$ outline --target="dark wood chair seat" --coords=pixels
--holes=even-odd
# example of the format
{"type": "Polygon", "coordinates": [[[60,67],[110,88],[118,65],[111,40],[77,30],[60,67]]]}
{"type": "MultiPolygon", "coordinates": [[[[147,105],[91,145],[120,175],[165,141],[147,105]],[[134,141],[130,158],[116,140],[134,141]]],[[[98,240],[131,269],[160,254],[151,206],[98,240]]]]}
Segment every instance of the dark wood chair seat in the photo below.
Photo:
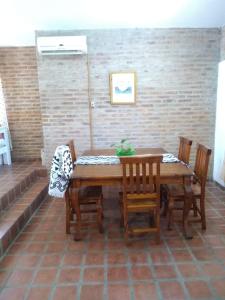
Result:
{"type": "MultiPolygon", "coordinates": [[[[166,185],[166,191],[173,195],[174,198],[180,198],[184,197],[184,187],[182,185],[174,184],[170,184],[166,185]]],[[[192,183],[191,186],[193,193],[194,196],[200,196],[201,192],[201,185],[198,183],[192,183]]]]}
{"type": "Polygon", "coordinates": [[[100,196],[102,193],[102,187],[100,186],[95,186],[91,187],[87,186],[89,187],[84,187],[80,188],[79,193],[79,203],[83,203],[93,201],[97,202],[96,201],[100,196]]]}

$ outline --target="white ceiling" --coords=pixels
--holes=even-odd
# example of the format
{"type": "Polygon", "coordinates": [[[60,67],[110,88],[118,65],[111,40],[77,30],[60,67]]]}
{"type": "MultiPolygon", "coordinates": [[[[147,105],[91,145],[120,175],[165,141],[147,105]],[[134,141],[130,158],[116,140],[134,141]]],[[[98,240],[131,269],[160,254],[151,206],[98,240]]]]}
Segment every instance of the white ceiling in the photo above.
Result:
{"type": "Polygon", "coordinates": [[[107,0],[16,0],[2,0],[0,6],[0,46],[26,46],[35,44],[35,30],[91,29],[110,28],[144,28],[199,27],[221,27],[225,25],[225,0],[107,0]]]}

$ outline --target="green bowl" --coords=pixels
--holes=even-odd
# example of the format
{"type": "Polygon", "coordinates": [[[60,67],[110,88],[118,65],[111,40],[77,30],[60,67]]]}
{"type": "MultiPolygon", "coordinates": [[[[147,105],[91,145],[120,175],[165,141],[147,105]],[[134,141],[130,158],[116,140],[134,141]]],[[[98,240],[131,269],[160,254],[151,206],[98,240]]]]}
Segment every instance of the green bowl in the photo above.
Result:
{"type": "Polygon", "coordinates": [[[130,156],[135,154],[136,153],[134,149],[116,149],[116,155],[119,156],[130,156]]]}

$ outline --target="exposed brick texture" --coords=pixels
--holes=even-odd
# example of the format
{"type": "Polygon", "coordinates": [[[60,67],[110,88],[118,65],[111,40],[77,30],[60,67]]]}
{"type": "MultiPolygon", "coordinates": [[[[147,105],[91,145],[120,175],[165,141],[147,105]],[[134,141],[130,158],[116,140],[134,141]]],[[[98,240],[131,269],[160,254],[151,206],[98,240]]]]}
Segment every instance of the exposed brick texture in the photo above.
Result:
{"type": "MultiPolygon", "coordinates": [[[[92,111],[93,121],[93,135],[94,147],[108,148],[112,142],[116,142],[125,137],[129,139],[136,147],[160,145],[169,151],[176,153],[178,146],[178,136],[183,135],[192,139],[194,143],[190,159],[194,160],[196,147],[195,143],[199,142],[213,148],[214,142],[214,131],[217,79],[217,66],[220,59],[220,29],[124,29],[122,30],[96,30],[56,32],[61,35],[82,34],[87,35],[90,67],[90,82],[91,100],[95,101],[95,107],[92,111]],[[111,105],[109,91],[109,73],[115,71],[133,71],[137,72],[137,92],[136,105],[111,105]]],[[[45,150],[47,154],[47,162],[49,162],[55,146],[73,136],[75,140],[79,153],[90,146],[88,108],[87,71],[86,56],[56,56],[54,57],[40,57],[38,62],[39,82],[43,121],[45,150]]],[[[37,35],[44,35],[42,31],[37,35]]],[[[49,32],[45,35],[57,33],[49,32]]]]}
{"type": "Polygon", "coordinates": [[[220,59],[221,61],[225,60],[225,25],[221,30],[221,59],[220,59]]]}
{"type": "MultiPolygon", "coordinates": [[[[39,32],[38,35],[49,34],[73,35],[86,34],[88,39],[88,48],[90,68],[90,90],[91,98],[95,103],[95,107],[92,111],[93,123],[92,123],[94,147],[108,148],[113,143],[126,136],[136,147],[159,145],[176,154],[178,145],[178,135],[184,135],[194,140],[191,158],[193,163],[195,154],[195,143],[200,142],[213,148],[217,77],[217,67],[219,60],[225,59],[225,27],[220,35],[220,29],[135,29],[113,30],[96,30],[57,32],[39,32]],[[137,75],[137,92],[136,105],[111,105],[109,91],[109,73],[114,71],[135,71],[137,75]]],[[[34,47],[22,47],[18,48],[0,48],[0,71],[13,145],[13,159],[40,157],[40,150],[43,146],[41,122],[43,123],[44,144],[47,166],[50,163],[55,147],[73,137],[79,154],[90,146],[87,56],[63,56],[39,57],[37,62],[34,47]],[[38,84],[37,68],[40,76],[38,84]],[[40,103],[42,111],[41,121],[40,103]]]]}
{"type": "Polygon", "coordinates": [[[86,56],[40,56],[38,61],[39,85],[42,112],[42,116],[44,140],[46,160],[46,164],[49,165],[51,161],[56,146],[65,143],[71,138],[75,139],[76,146],[80,152],[90,147],[89,115],[88,102],[87,63],[86,56]]]}
{"type": "Polygon", "coordinates": [[[29,159],[40,158],[40,149],[43,147],[42,142],[42,136],[41,119],[40,104],[37,73],[36,52],[34,47],[12,47],[8,48],[0,48],[0,75],[2,84],[4,100],[5,100],[8,119],[12,140],[13,150],[12,154],[14,159],[29,159]]]}

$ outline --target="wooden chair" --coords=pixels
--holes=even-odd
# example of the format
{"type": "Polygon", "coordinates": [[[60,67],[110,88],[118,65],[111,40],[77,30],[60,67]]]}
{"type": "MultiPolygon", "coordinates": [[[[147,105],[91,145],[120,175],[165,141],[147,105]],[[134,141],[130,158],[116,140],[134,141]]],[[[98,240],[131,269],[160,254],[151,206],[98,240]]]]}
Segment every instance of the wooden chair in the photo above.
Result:
{"type": "Polygon", "coordinates": [[[191,149],[192,141],[184,137],[179,137],[180,141],[178,155],[178,159],[184,162],[185,164],[189,164],[190,153],[191,149]]]}
{"type": "MultiPolygon", "coordinates": [[[[194,217],[200,216],[200,219],[194,221],[201,222],[202,229],[206,229],[205,205],[205,188],[207,177],[208,168],[210,156],[211,154],[211,150],[200,144],[198,144],[197,148],[195,164],[194,173],[192,184],[193,198],[192,208],[194,211],[194,217]]],[[[176,185],[170,184],[172,185],[167,185],[168,212],[168,229],[170,229],[173,221],[173,210],[176,209],[175,204],[176,201],[184,202],[184,187],[181,185],[176,185]]],[[[182,207],[179,209],[183,209],[182,207]]]]}
{"type": "MultiPolygon", "coordinates": [[[[90,213],[93,214],[95,213],[97,216],[97,222],[100,234],[101,233],[103,232],[103,222],[102,224],[103,216],[103,206],[102,201],[103,203],[102,187],[100,186],[94,186],[90,187],[84,187],[80,189],[78,194],[80,210],[80,216],[76,216],[82,220],[82,215],[86,215],[90,213]]],[[[72,201],[72,190],[70,186],[69,186],[66,192],[66,233],[69,234],[70,232],[71,223],[75,221],[73,217],[75,213],[71,203],[72,201]]],[[[67,145],[68,146],[69,146],[73,162],[73,164],[76,160],[76,154],[73,140],[70,140],[67,145]]]]}
{"type": "MultiPolygon", "coordinates": [[[[188,165],[189,163],[190,153],[191,149],[192,141],[186,138],[181,136],[182,137],[179,137],[180,140],[178,152],[178,159],[188,165]]],[[[168,202],[167,198],[168,190],[167,185],[161,185],[161,215],[165,217],[168,213],[168,202]]]]}
{"type": "Polygon", "coordinates": [[[122,166],[123,173],[122,200],[122,215],[125,231],[125,238],[127,244],[130,233],[131,234],[139,234],[153,232],[156,234],[156,242],[160,243],[160,163],[162,160],[162,156],[133,156],[131,157],[121,157],[120,159],[122,166]],[[150,221],[147,227],[130,227],[129,225],[128,218],[130,213],[143,213],[148,213],[150,218],[153,212],[154,226],[150,226],[150,221]]]}

